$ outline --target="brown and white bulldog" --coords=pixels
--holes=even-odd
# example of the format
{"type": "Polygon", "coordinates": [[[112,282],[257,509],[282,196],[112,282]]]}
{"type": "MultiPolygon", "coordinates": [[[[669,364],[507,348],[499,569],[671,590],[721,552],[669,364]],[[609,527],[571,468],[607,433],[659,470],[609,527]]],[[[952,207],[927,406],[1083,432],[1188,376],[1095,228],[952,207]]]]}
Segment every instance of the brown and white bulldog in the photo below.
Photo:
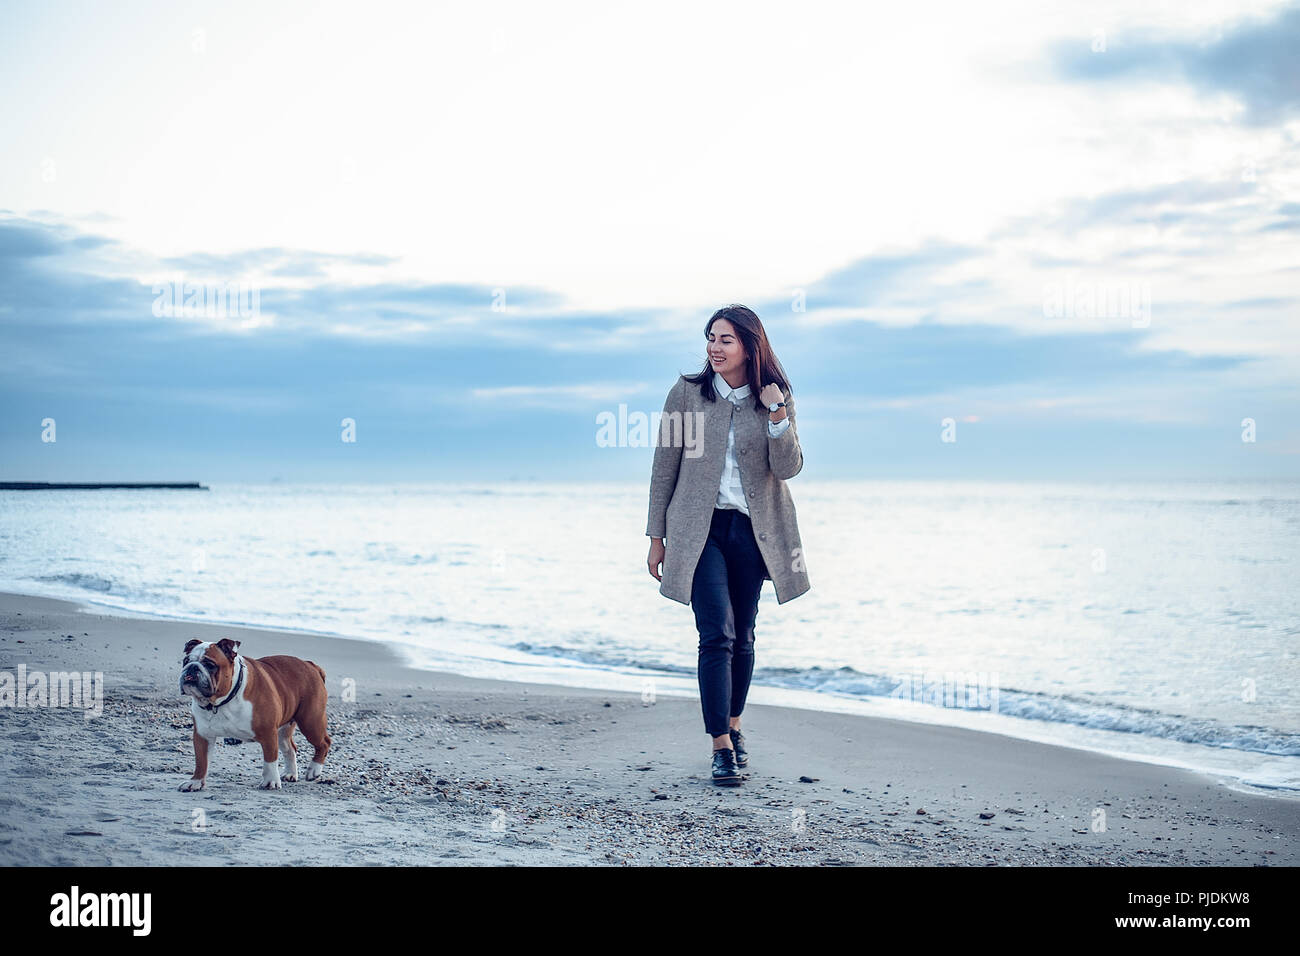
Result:
{"type": "Polygon", "coordinates": [[[246,657],[237,651],[240,642],[224,639],[211,644],[192,639],[185,645],[180,682],[181,694],[191,697],[196,765],[193,777],[179,788],[182,792],[202,790],[206,783],[209,745],[219,739],[255,740],[262,745],[264,761],[261,789],[280,789],[282,780],[297,781],[297,750],[293,735],[295,725],[300,727],[315,751],[304,779],[318,780],[332,741],[326,726],[327,691],[324,670],[314,663],[290,656],[246,657]],[[286,774],[279,776],[278,751],[284,749],[286,774]]]}

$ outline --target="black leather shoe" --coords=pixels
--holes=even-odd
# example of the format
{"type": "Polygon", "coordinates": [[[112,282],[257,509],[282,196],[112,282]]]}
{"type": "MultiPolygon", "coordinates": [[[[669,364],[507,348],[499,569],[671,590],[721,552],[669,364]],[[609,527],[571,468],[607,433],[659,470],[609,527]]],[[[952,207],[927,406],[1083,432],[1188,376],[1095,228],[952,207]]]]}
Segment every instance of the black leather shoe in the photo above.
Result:
{"type": "Polygon", "coordinates": [[[744,738],[740,730],[729,730],[729,734],[733,745],[736,763],[740,767],[746,767],[748,762],[748,755],[744,745],[744,738]]]}
{"type": "Polygon", "coordinates": [[[740,772],[736,764],[735,755],[731,748],[722,748],[713,751],[712,777],[714,784],[729,786],[739,785],[742,781],[740,772]]]}

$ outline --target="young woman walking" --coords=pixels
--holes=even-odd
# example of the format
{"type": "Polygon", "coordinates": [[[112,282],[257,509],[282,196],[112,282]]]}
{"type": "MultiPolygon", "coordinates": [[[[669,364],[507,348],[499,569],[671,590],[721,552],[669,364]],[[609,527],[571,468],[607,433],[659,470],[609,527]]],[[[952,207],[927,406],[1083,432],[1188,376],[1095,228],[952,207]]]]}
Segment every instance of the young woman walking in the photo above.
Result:
{"type": "Polygon", "coordinates": [[[739,304],[717,310],[705,327],[707,357],[700,374],[679,377],[665,400],[652,468],[647,533],[651,538],[647,565],[665,597],[693,607],[698,635],[698,678],[705,729],[713,741],[712,781],[720,785],[739,785],[748,759],[740,724],[754,666],[754,626],[763,580],[772,580],[779,605],[810,590],[794,505],[785,482],[800,472],[803,462],[790,386],[756,313],[739,304]]]}

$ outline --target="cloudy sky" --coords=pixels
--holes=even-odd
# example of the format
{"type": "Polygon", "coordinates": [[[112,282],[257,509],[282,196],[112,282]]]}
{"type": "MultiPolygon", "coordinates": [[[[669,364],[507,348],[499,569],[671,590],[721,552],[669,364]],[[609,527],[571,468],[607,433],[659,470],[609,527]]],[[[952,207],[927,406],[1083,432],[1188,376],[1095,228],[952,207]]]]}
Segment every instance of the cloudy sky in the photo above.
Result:
{"type": "Polygon", "coordinates": [[[1300,4],[1180,1],[1164,3],[834,4],[615,4],[21,3],[0,6],[0,480],[420,480],[438,478],[646,479],[650,449],[599,447],[597,415],[657,411],[676,376],[703,365],[703,325],[718,306],[742,301],[758,311],[794,385],[809,477],[1300,478],[1300,4]],[[182,308],[187,291],[246,289],[245,309],[201,314],[182,308]],[[357,421],[357,442],[340,441],[342,419],[357,421]],[[944,418],[956,421],[957,442],[941,442],[944,418]],[[44,420],[56,422],[57,442],[41,441],[44,420]]]}

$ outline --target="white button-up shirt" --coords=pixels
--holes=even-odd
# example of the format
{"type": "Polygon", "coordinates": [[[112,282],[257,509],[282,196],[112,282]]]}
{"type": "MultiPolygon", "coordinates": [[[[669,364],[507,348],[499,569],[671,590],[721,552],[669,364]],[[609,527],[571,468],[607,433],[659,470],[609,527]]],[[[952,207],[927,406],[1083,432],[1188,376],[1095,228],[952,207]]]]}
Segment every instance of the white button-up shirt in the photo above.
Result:
{"type": "MultiPolygon", "coordinates": [[[[744,493],[735,451],[734,416],[729,431],[724,467],[715,504],[716,508],[734,508],[749,516],[747,501],[744,493]]],[[[713,383],[718,393],[738,406],[750,398],[751,390],[748,384],[732,389],[716,370],[713,383]]],[[[790,424],[788,416],[777,424],[768,419],[768,433],[771,438],[779,437],[790,424]]]]}

